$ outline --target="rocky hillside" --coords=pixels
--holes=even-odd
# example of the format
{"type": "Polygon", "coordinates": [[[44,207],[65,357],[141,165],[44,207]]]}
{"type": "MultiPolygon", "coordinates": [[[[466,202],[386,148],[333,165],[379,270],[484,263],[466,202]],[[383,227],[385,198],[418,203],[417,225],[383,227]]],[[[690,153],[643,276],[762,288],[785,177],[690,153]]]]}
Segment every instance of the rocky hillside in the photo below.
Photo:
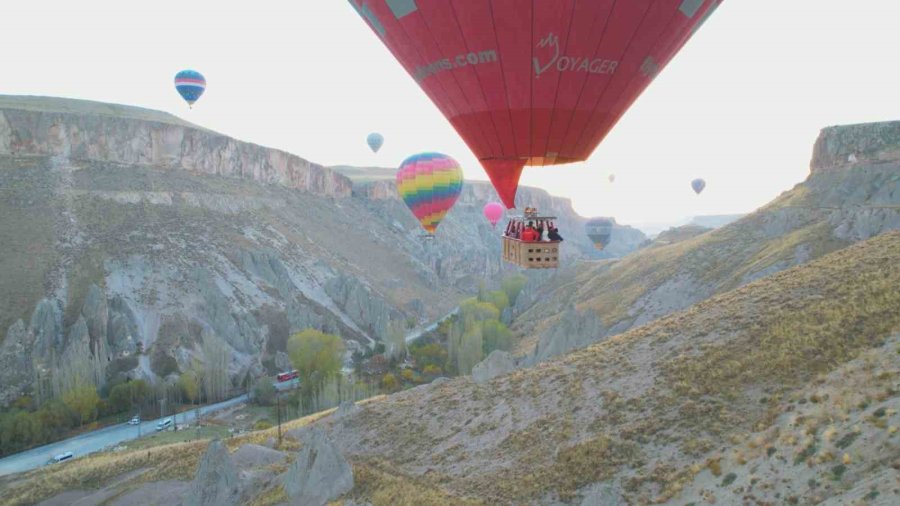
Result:
{"type": "Polygon", "coordinates": [[[470,376],[444,380],[356,406],[345,406],[325,418],[301,421],[278,453],[251,445],[274,435],[274,430],[228,441],[234,453],[228,457],[215,442],[205,454],[205,443],[170,444],[144,457],[144,451],[88,457],[69,466],[35,471],[7,483],[6,504],[24,504],[51,498],[94,496],[118,504],[159,494],[168,501],[204,485],[210,494],[228,493],[246,503],[265,505],[285,503],[296,479],[311,479],[347,458],[352,467],[352,479],[343,469],[320,483],[345,505],[536,504],[564,505],[653,504],[795,504],[895,504],[900,398],[897,387],[900,359],[900,230],[883,234],[804,264],[766,277],[600,343],[540,365],[476,383],[470,376]],[[240,477],[232,479],[210,477],[209,468],[218,451],[217,467],[240,477]],[[308,448],[322,448],[330,465],[310,462],[308,448]],[[298,466],[310,470],[294,479],[298,466]]]}
{"type": "Polygon", "coordinates": [[[760,209],[724,227],[667,245],[656,244],[620,260],[582,263],[537,288],[529,288],[517,303],[516,329],[526,338],[519,351],[535,362],[644,324],[719,294],[889,230],[900,227],[900,123],[828,128],[823,131],[814,151],[811,172],[807,180],[760,209]],[[847,153],[856,153],[854,162],[847,162],[847,153]]]}
{"type": "Polygon", "coordinates": [[[900,420],[896,376],[900,370],[900,290],[900,232],[892,232],[728,292],[597,345],[536,367],[520,370],[480,385],[467,377],[406,392],[330,424],[334,439],[355,462],[383,467],[462,497],[477,497],[490,504],[555,503],[576,504],[598,491],[639,505],[653,502],[730,504],[745,498],[753,505],[791,498],[790,504],[812,504],[842,494],[852,497],[854,487],[895,497],[896,427],[900,420]]]}
{"type": "MultiPolygon", "coordinates": [[[[225,345],[233,379],[275,368],[274,353],[283,350],[289,333],[309,326],[344,335],[351,347],[384,338],[392,320],[422,325],[449,312],[464,293],[472,293],[482,281],[492,282],[503,276],[498,235],[480,215],[489,187],[482,184],[467,185],[459,205],[449,215],[435,241],[423,241],[418,223],[387,187],[359,189],[351,178],[291,154],[243,142],[190,124],[167,114],[130,107],[72,100],[26,97],[0,97],[0,340],[0,405],[28,390],[55,390],[76,375],[100,383],[119,374],[157,379],[178,373],[203,356],[204,340],[225,345]]],[[[526,203],[540,205],[559,215],[566,229],[581,230],[569,202],[528,188],[522,192],[526,203]]],[[[564,248],[565,258],[577,259],[593,253],[583,232],[571,235],[564,248]]]]}

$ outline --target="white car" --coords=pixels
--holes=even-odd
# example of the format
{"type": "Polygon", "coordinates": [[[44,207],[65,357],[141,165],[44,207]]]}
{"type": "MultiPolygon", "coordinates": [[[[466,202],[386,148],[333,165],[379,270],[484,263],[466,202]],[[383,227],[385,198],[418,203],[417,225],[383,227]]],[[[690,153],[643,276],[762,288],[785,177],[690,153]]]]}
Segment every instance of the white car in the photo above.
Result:
{"type": "Polygon", "coordinates": [[[172,419],[170,418],[166,418],[158,423],[156,426],[155,430],[158,431],[162,431],[171,427],[173,423],[172,419]]]}
{"type": "Polygon", "coordinates": [[[131,425],[139,425],[141,422],[140,417],[136,415],[129,420],[128,424],[131,425]]]}
{"type": "Polygon", "coordinates": [[[75,455],[70,451],[68,451],[57,455],[52,458],[51,463],[59,463],[67,461],[73,459],[75,455]]]}

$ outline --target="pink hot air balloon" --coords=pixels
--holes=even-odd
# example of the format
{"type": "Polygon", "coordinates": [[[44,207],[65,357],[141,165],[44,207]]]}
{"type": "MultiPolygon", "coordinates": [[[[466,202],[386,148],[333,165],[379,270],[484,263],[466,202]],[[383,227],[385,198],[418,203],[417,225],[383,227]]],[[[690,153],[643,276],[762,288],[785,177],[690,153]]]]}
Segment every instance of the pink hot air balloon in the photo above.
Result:
{"type": "Polygon", "coordinates": [[[485,205],[483,209],[483,213],[490,223],[495,227],[502,217],[504,212],[504,209],[502,204],[495,202],[490,202],[485,205]]]}

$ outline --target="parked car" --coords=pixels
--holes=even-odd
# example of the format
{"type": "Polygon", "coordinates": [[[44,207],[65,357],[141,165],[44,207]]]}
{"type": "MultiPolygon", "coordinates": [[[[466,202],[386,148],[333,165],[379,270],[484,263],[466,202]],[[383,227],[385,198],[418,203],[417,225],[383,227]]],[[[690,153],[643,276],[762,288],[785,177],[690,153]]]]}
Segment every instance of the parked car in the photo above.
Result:
{"type": "Polygon", "coordinates": [[[167,429],[171,427],[173,423],[172,419],[170,418],[166,418],[158,423],[156,426],[155,430],[158,431],[162,431],[167,429]]]}
{"type": "Polygon", "coordinates": [[[137,415],[136,415],[130,419],[128,423],[130,425],[137,425],[141,423],[141,420],[139,416],[137,415]]]}
{"type": "Polygon", "coordinates": [[[57,455],[52,458],[50,463],[59,463],[67,461],[73,459],[74,455],[72,451],[68,451],[57,455]]]}

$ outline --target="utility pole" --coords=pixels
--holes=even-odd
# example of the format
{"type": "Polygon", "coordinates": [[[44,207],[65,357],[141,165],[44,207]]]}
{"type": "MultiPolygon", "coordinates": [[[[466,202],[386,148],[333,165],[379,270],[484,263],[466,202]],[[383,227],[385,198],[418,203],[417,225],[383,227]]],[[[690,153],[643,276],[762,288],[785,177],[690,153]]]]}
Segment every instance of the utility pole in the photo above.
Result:
{"type": "Polygon", "coordinates": [[[281,448],[282,442],[281,416],[280,401],[280,390],[276,389],[276,395],[275,393],[276,401],[276,413],[278,429],[277,431],[278,437],[278,445],[277,443],[278,448],[281,448]]]}
{"type": "MultiPolygon", "coordinates": [[[[173,432],[177,432],[177,412],[178,414],[177,408],[173,408],[173,432]]],[[[172,392],[176,395],[174,395],[173,401],[177,401],[178,405],[182,404],[181,403],[180,394],[180,389],[172,392]]]]}

